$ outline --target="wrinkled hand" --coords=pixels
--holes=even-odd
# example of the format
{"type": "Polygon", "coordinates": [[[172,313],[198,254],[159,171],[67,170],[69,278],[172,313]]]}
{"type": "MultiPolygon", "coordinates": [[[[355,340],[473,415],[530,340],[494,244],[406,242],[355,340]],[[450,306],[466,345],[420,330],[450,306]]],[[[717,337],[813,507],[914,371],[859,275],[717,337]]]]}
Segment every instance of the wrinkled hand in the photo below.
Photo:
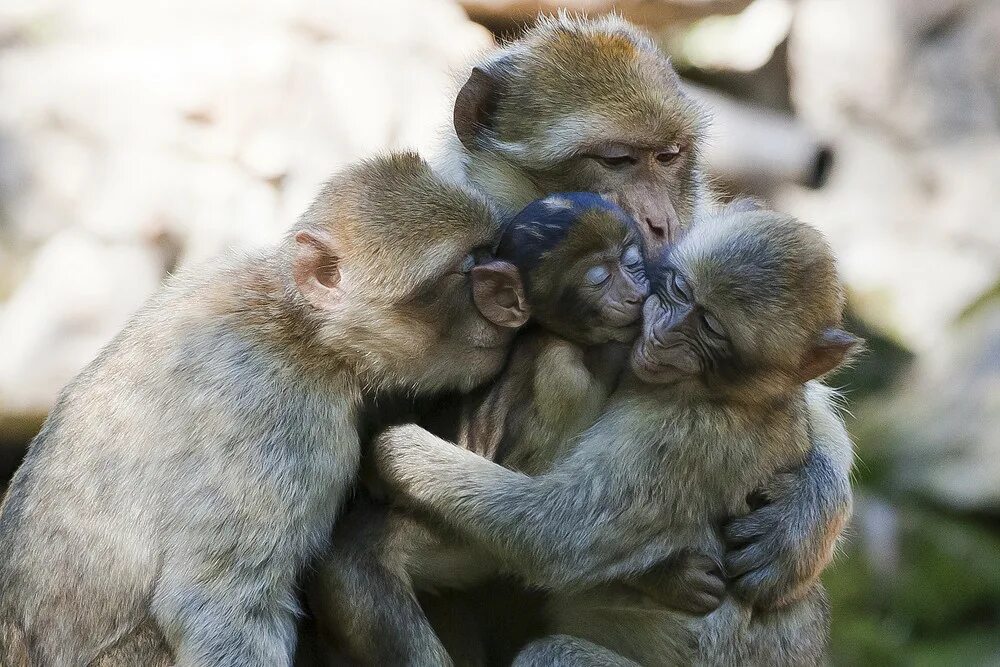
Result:
{"type": "Polygon", "coordinates": [[[832,559],[836,539],[849,513],[849,500],[841,506],[826,507],[803,491],[801,472],[779,473],[759,494],[751,494],[748,500],[752,510],[749,514],[733,519],[722,529],[726,546],[725,567],[730,589],[734,595],[762,609],[781,607],[800,598],[832,559]]]}
{"type": "Polygon", "coordinates": [[[704,615],[718,608],[725,594],[725,583],[721,564],[704,553],[687,551],[678,556],[655,566],[643,574],[628,580],[627,584],[644,595],[669,608],[693,615],[704,615]]]}

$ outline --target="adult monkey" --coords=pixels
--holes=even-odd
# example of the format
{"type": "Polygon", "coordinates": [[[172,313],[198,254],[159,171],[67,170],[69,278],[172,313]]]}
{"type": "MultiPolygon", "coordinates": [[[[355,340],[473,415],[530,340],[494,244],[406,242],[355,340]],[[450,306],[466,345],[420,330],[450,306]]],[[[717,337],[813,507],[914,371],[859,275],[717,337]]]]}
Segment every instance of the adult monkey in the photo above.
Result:
{"type": "MultiPolygon", "coordinates": [[[[558,191],[587,190],[598,192],[625,208],[641,224],[647,258],[654,258],[689,225],[696,210],[714,205],[698,162],[698,150],[705,114],[687,98],[667,58],[643,32],[616,16],[590,20],[562,15],[541,19],[524,37],[495,52],[476,67],[457,96],[454,114],[455,137],[450,138],[443,161],[455,176],[485,192],[502,207],[516,211],[533,199],[558,191]]],[[[853,446],[827,392],[815,385],[809,392],[811,448],[802,467],[779,474],[761,493],[767,504],[727,525],[725,535],[732,548],[725,560],[732,590],[763,609],[792,602],[807,591],[833,557],[836,541],[851,512],[852,498],[849,475],[853,460],[853,446]]]]}

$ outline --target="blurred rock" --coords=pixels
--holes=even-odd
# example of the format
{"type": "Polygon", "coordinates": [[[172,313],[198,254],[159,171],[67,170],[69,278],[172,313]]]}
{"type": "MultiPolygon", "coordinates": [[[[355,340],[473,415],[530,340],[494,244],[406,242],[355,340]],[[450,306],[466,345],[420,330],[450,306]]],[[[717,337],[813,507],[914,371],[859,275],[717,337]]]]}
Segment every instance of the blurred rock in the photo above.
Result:
{"type": "Polygon", "coordinates": [[[935,354],[925,355],[898,388],[898,398],[888,402],[884,397],[858,411],[859,424],[858,435],[891,462],[891,472],[886,482],[894,488],[922,497],[931,497],[939,504],[964,512],[985,513],[1000,517],[1000,296],[981,303],[965,316],[935,354]]]}
{"type": "Polygon", "coordinates": [[[0,415],[24,415],[31,418],[46,414],[57,390],[111,338],[161,281],[164,272],[151,248],[133,244],[103,242],[82,231],[68,230],[59,234],[42,246],[17,290],[0,310],[0,338],[3,342],[0,358],[0,415]]]}
{"type": "Polygon", "coordinates": [[[751,4],[750,0],[521,0],[459,0],[463,7],[473,19],[499,32],[503,32],[532,23],[538,13],[554,13],[561,9],[594,16],[614,11],[620,13],[627,19],[640,25],[653,28],[693,21],[710,15],[738,13],[751,4]]]}
{"type": "Polygon", "coordinates": [[[897,0],[803,0],[793,25],[789,50],[793,102],[802,119],[832,146],[836,157],[828,187],[814,193],[787,187],[777,204],[819,225],[827,232],[840,256],[858,313],[915,350],[931,354],[959,314],[1000,277],[1000,228],[995,219],[1000,206],[1000,17],[1000,4],[989,0],[951,0],[944,2],[897,0]]]}
{"type": "Polygon", "coordinates": [[[265,0],[179,0],[168,3],[135,3],[124,0],[5,0],[0,13],[0,245],[0,425],[47,411],[57,392],[115,332],[172,267],[204,260],[231,246],[252,246],[272,241],[300,215],[322,181],[343,164],[388,148],[430,149],[449,116],[455,74],[476,53],[492,45],[492,37],[450,0],[359,2],[355,0],[272,2],[265,0]]]}

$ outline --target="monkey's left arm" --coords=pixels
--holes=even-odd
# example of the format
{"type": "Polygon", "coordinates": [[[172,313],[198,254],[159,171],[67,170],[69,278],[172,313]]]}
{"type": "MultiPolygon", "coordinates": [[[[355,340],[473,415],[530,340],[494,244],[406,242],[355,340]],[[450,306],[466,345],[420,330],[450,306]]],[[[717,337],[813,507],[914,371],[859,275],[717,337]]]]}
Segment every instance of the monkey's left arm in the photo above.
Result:
{"type": "Polygon", "coordinates": [[[550,472],[535,478],[510,470],[440,439],[414,425],[389,428],[372,443],[379,472],[400,499],[427,512],[498,557],[512,574],[520,575],[533,585],[562,589],[589,586],[647,570],[681,546],[665,533],[660,505],[635,501],[643,495],[607,453],[619,450],[622,443],[609,443],[605,433],[587,433],[571,456],[550,472]]]}
{"type": "Polygon", "coordinates": [[[731,579],[731,587],[738,596],[764,608],[780,607],[801,598],[833,558],[837,540],[852,511],[850,473],[853,462],[853,444],[835,407],[833,390],[817,382],[810,382],[805,390],[810,436],[810,449],[802,466],[796,470],[776,475],[763,489],[768,503],[746,515],[733,520],[725,527],[724,534],[727,543],[726,572],[731,579]]]}

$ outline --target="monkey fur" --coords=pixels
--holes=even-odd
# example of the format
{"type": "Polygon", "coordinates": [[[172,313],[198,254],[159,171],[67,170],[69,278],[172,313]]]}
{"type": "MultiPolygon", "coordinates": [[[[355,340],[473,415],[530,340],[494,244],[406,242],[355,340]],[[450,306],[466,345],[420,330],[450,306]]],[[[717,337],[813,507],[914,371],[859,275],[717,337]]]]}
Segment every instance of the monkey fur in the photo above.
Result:
{"type": "Polygon", "coordinates": [[[0,663],[8,667],[83,665],[290,665],[296,637],[297,579],[306,564],[326,546],[339,509],[355,480],[359,464],[358,411],[367,393],[387,388],[418,393],[448,389],[468,390],[500,370],[515,328],[527,318],[516,268],[487,257],[501,230],[493,208],[480,196],[440,180],[417,155],[408,152],[371,160],[334,177],[280,245],[180,272],[145,306],[64,391],[13,479],[0,511],[0,663]]]}
{"type": "Polygon", "coordinates": [[[825,645],[828,621],[823,587],[816,581],[795,601],[779,609],[761,610],[733,595],[702,619],[635,600],[615,584],[689,550],[725,557],[720,525],[730,517],[748,514],[748,496],[783,471],[802,465],[809,453],[810,410],[806,395],[820,386],[805,383],[838,367],[858,341],[840,329],[844,299],[831,252],[819,232],[790,218],[769,212],[733,210],[700,223],[666,255],[654,274],[654,292],[644,305],[643,330],[631,353],[630,369],[599,420],[578,439],[570,455],[544,475],[529,477],[454,446],[413,425],[392,427],[376,439],[374,449],[379,470],[398,498],[441,521],[532,583],[557,589],[548,609],[555,638],[531,643],[517,661],[524,665],[581,664],[578,659],[561,657],[585,652],[586,644],[566,640],[575,636],[643,665],[696,664],[819,665],[825,645]]]}

